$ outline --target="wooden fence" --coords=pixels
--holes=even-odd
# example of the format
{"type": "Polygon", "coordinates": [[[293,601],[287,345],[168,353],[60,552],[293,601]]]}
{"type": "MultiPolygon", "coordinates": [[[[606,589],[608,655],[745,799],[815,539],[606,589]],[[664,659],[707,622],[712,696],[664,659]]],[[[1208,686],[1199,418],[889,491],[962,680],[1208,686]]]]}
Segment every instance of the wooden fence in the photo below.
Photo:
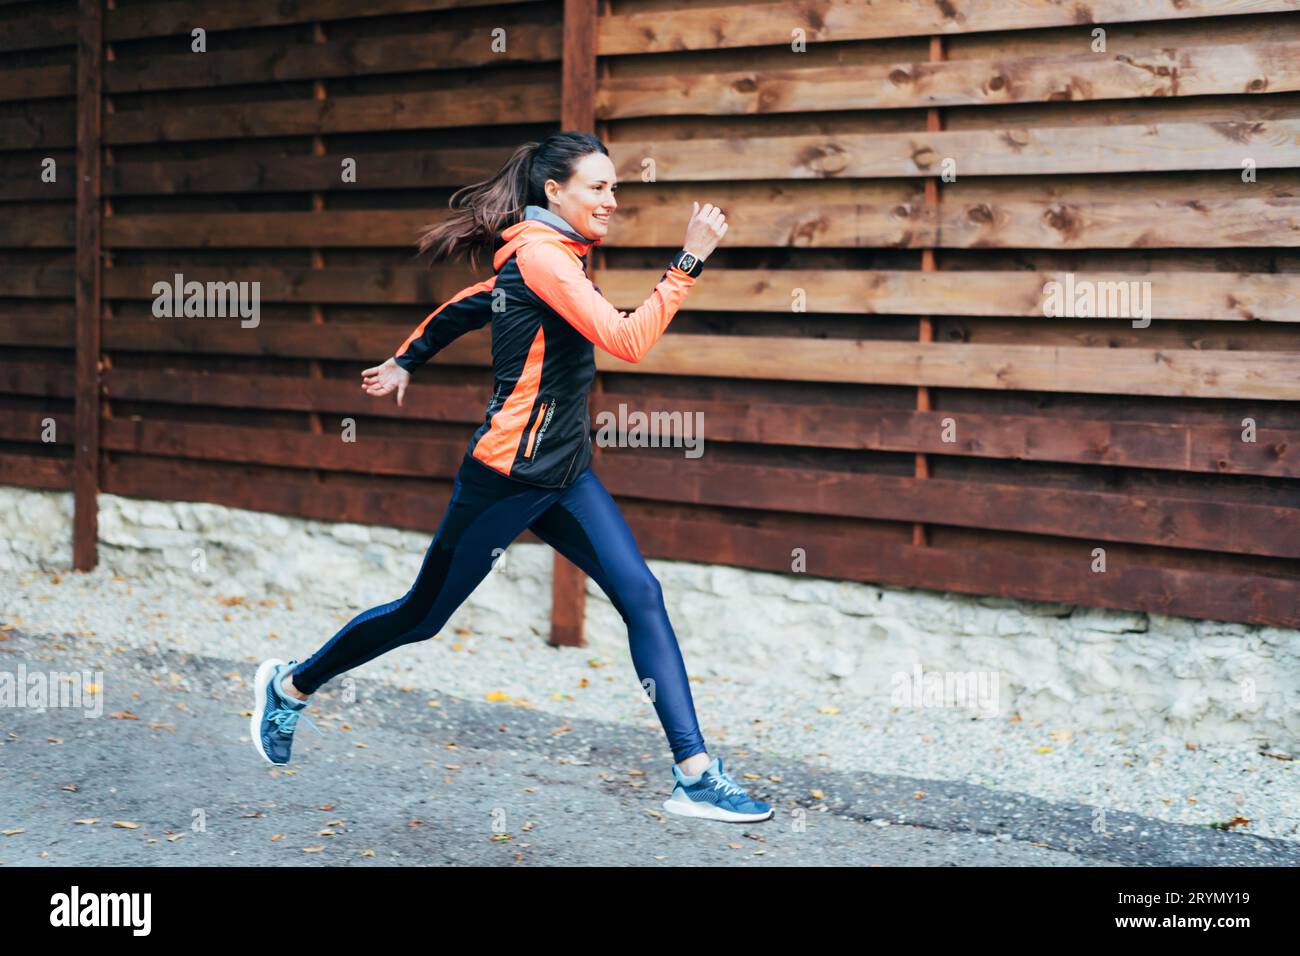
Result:
{"type": "MultiPolygon", "coordinates": [[[[664,339],[636,366],[600,353],[591,414],[641,409],[704,413],[706,454],[691,460],[678,448],[597,449],[595,464],[649,555],[792,573],[797,554],[814,576],[1300,627],[1300,28],[1300,0],[834,0],[766,3],[414,0],[0,2],[0,483],[76,491],[75,565],[94,566],[95,493],[204,501],[324,519],[379,523],[432,532],[441,518],[466,441],[490,394],[490,336],[466,335],[416,375],[404,409],[360,393],[359,369],[384,360],[428,312],[478,276],[456,266],[429,270],[412,258],[415,230],[445,214],[449,193],[494,171],[518,143],[564,127],[595,130],[609,146],[620,176],[620,210],[593,264],[597,284],[621,308],[640,304],[679,244],[692,199],[720,204],[731,229],[664,339]],[[154,284],[185,280],[261,283],[262,320],[153,317],[154,284]],[[1087,312],[1083,292],[1133,289],[1129,311],[1087,312]],[[1045,315],[1049,289],[1062,289],[1077,307],[1045,315]],[[359,441],[340,441],[343,419],[354,420],[359,441]],[[340,178],[344,159],[356,160],[356,182],[340,178]]],[[[583,579],[558,558],[553,640],[581,641],[583,579]]]]}

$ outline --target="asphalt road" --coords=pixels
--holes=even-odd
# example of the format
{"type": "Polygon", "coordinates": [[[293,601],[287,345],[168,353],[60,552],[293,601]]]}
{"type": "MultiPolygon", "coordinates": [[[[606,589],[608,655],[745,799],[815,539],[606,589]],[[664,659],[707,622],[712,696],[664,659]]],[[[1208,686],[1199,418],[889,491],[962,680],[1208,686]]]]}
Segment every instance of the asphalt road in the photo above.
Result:
{"type": "Polygon", "coordinates": [[[566,717],[562,709],[516,708],[357,680],[355,702],[328,688],[315,696],[309,714],[324,731],[320,737],[300,723],[289,768],[273,768],[256,754],[247,734],[254,662],[120,649],[82,638],[31,635],[13,629],[0,635],[0,673],[103,672],[102,716],[88,717],[81,707],[0,706],[0,835],[0,864],[5,866],[202,865],[374,866],[408,865],[1079,866],[1300,866],[1300,844],[1107,811],[1101,832],[1094,832],[1095,809],[957,783],[826,769],[733,747],[723,758],[764,769],[764,779],[740,781],[777,810],[773,819],[753,825],[673,818],[659,808],[671,789],[670,763],[657,730],[566,717]]]}

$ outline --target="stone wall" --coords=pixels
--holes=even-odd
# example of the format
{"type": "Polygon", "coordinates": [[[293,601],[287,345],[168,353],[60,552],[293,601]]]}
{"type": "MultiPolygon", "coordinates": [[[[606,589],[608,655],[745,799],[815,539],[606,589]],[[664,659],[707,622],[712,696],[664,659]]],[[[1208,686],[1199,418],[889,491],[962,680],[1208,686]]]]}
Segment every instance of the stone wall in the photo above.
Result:
{"type": "MultiPolygon", "coordinates": [[[[768,680],[792,669],[856,695],[878,697],[884,707],[908,690],[941,693],[962,677],[989,678],[997,696],[986,716],[1064,722],[1076,730],[1112,730],[1181,737],[1203,743],[1246,742],[1295,752],[1300,741],[1300,630],[864,584],[684,562],[651,560],[691,672],[768,680]]],[[[222,596],[291,595],[295,601],[361,610],[403,596],[418,572],[432,534],[285,517],[201,503],[144,501],[104,494],[100,498],[100,563],[119,575],[222,596]]],[[[551,551],[543,545],[517,543],[448,624],[482,633],[543,638],[549,631],[551,551]]],[[[0,588],[20,570],[70,568],[72,495],[0,486],[0,588]]],[[[596,653],[622,653],[627,635],[618,614],[592,581],[588,581],[586,637],[596,653]]]]}

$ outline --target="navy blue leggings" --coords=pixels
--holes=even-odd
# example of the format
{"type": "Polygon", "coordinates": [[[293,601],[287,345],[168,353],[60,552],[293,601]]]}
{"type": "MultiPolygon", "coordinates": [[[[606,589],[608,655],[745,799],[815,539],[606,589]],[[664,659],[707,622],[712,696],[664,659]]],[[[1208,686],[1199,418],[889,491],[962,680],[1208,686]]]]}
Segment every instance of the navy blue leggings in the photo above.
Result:
{"type": "Polygon", "coordinates": [[[456,477],[449,507],[430,545],[415,583],[401,599],[361,612],[293,672],[293,685],[303,693],[312,693],[329,680],[396,647],[433,637],[491,570],[495,558],[527,528],[595,580],[627,623],[632,662],[664,729],[676,763],[705,750],[680,650],[666,611],[660,583],[647,566],[632,533],[613,499],[589,466],[567,489],[551,489],[525,484],[500,474],[467,453],[456,477]]]}

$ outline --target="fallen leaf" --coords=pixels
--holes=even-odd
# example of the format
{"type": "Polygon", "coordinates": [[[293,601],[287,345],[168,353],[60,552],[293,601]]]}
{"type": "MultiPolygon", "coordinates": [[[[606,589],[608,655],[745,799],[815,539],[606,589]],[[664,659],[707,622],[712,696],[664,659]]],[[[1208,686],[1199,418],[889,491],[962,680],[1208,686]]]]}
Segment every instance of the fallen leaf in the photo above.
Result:
{"type": "Polygon", "coordinates": [[[1210,824],[1211,827],[1226,830],[1239,826],[1245,826],[1249,824],[1249,819],[1237,816],[1226,822],[1214,822],[1210,824]]]}
{"type": "Polygon", "coordinates": [[[119,828],[136,829],[140,827],[139,823],[124,821],[112,821],[112,825],[119,828]]]}

